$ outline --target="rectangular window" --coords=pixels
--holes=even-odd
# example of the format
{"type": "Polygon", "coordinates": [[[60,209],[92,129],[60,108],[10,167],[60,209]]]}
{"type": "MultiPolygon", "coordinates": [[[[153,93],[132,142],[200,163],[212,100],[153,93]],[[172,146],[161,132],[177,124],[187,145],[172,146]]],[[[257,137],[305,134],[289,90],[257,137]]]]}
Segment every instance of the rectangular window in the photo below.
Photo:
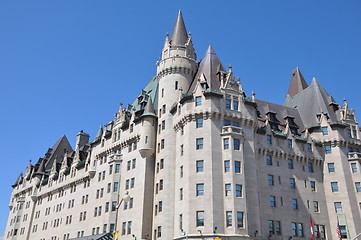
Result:
{"type": "Polygon", "coordinates": [[[323,135],[328,135],[328,127],[323,127],[321,128],[322,130],[323,135]]]}
{"type": "Polygon", "coordinates": [[[231,184],[225,184],[225,196],[231,196],[231,184]]]}
{"type": "Polygon", "coordinates": [[[133,159],[132,162],[132,167],[133,169],[136,168],[136,159],[133,159]]]}
{"type": "Polygon", "coordinates": [[[230,172],[230,160],[225,160],[224,163],[224,172],[230,172]]]}
{"type": "Polygon", "coordinates": [[[196,226],[199,227],[204,226],[204,211],[197,211],[196,214],[196,226]]]}
{"type": "Polygon", "coordinates": [[[166,107],[165,103],[162,107],[163,114],[167,113],[166,112],[166,107]]]}
{"type": "Polygon", "coordinates": [[[183,200],[183,188],[180,188],[180,192],[179,190],[180,194],[180,200],[183,200]]]}
{"type": "Polygon", "coordinates": [[[314,212],[317,212],[318,214],[319,210],[319,202],[318,201],[314,201],[313,203],[314,207],[314,212]]]}
{"type": "Polygon", "coordinates": [[[334,172],[335,172],[335,168],[334,163],[328,163],[328,171],[329,173],[334,172]]]}
{"type": "Polygon", "coordinates": [[[224,140],[223,138],[223,143],[225,151],[227,149],[229,149],[229,138],[225,138],[224,140]]]}
{"type": "Polygon", "coordinates": [[[233,110],[236,110],[237,112],[238,108],[238,104],[239,106],[238,101],[234,100],[233,103],[233,110]]]}
{"type": "Polygon", "coordinates": [[[291,189],[295,189],[296,188],[295,179],[296,178],[290,178],[290,187],[291,189]]]}
{"type": "Polygon", "coordinates": [[[314,181],[310,181],[310,185],[311,191],[315,192],[316,190],[316,182],[314,181]]]}
{"type": "Polygon", "coordinates": [[[162,202],[163,201],[159,201],[159,205],[158,203],[159,209],[158,207],[159,212],[162,212],[163,207],[162,202]]]}
{"type": "Polygon", "coordinates": [[[183,228],[183,215],[181,214],[179,214],[179,229],[182,230],[183,228]]]}
{"type": "Polygon", "coordinates": [[[273,164],[271,155],[266,155],[266,164],[268,165],[272,165],[273,164]]]}
{"type": "Polygon", "coordinates": [[[238,184],[236,184],[236,197],[242,197],[242,185],[238,184]]]}
{"type": "Polygon", "coordinates": [[[311,143],[307,143],[307,148],[308,152],[312,152],[312,144],[311,143]]]}
{"type": "Polygon", "coordinates": [[[179,89],[178,88],[178,81],[175,81],[175,90],[179,89]]]}
{"type": "Polygon", "coordinates": [[[231,109],[231,100],[230,99],[226,99],[226,109],[231,109]]]}
{"type": "Polygon", "coordinates": [[[288,159],[288,168],[290,169],[294,169],[294,164],[292,159],[288,159]]]}
{"type": "Polygon", "coordinates": [[[296,224],[298,225],[298,236],[300,237],[304,237],[304,235],[303,224],[301,223],[296,224]]]}
{"type": "Polygon", "coordinates": [[[161,141],[161,149],[164,149],[165,144],[165,140],[163,138],[161,141]]]}
{"type": "Polygon", "coordinates": [[[268,231],[270,235],[271,235],[275,233],[274,225],[274,221],[272,220],[268,220],[268,227],[269,231],[268,231]]]}
{"type": "Polygon", "coordinates": [[[165,130],[165,120],[163,120],[161,125],[161,129],[164,130],[165,130]]]}
{"type": "Polygon", "coordinates": [[[231,121],[227,119],[225,119],[223,123],[223,126],[230,126],[231,125],[231,121]]]}
{"type": "Polygon", "coordinates": [[[357,163],[351,163],[351,165],[352,173],[356,173],[357,171],[357,163]]]}
{"type": "Polygon", "coordinates": [[[127,179],[125,184],[125,188],[127,191],[130,187],[130,181],[131,180],[127,179]]]}
{"type": "Polygon", "coordinates": [[[237,227],[239,228],[243,228],[244,226],[244,213],[242,212],[237,212],[237,227]]]}
{"type": "Polygon", "coordinates": [[[195,106],[201,106],[202,104],[202,98],[203,97],[199,96],[195,98],[195,106]]]}
{"type": "Polygon", "coordinates": [[[298,208],[298,203],[297,199],[292,199],[292,208],[297,210],[298,208]]]}
{"type": "Polygon", "coordinates": [[[123,222],[122,225],[122,235],[125,235],[126,233],[126,222],[123,222]]]}
{"type": "Polygon", "coordinates": [[[275,231],[275,232],[277,235],[281,235],[282,234],[281,229],[281,222],[279,221],[274,221],[275,231]]]}
{"type": "Polygon", "coordinates": [[[272,175],[268,175],[268,185],[273,186],[274,184],[274,176],[272,175]]]}
{"type": "Polygon", "coordinates": [[[291,227],[292,225],[292,235],[293,237],[297,237],[297,223],[293,222],[292,221],[291,227]]]}
{"type": "Polygon", "coordinates": [[[226,211],[226,227],[231,227],[232,225],[232,211],[226,211]]]}
{"type": "Polygon", "coordinates": [[[196,172],[203,172],[204,170],[204,161],[203,160],[199,160],[197,161],[196,162],[196,172]]]}
{"type": "Polygon", "coordinates": [[[290,139],[287,140],[288,148],[290,148],[291,150],[292,146],[292,140],[290,139]]]}
{"type": "Polygon", "coordinates": [[[355,182],[356,192],[361,192],[361,183],[359,182],[355,182]]]}
{"type": "Polygon", "coordinates": [[[334,202],[335,210],[336,213],[342,213],[343,212],[342,207],[342,203],[340,202],[334,202]]]}
{"type": "Polygon", "coordinates": [[[331,145],[325,145],[325,154],[331,154],[331,145]]]}
{"type": "Polygon", "coordinates": [[[196,196],[204,196],[204,184],[203,183],[201,184],[196,184],[196,196]]]}
{"type": "Polygon", "coordinates": [[[180,147],[180,153],[182,157],[184,153],[184,146],[183,143],[180,147]]]}
{"type": "Polygon", "coordinates": [[[164,159],[160,159],[160,169],[163,169],[164,167],[164,159]]]}
{"type": "Polygon", "coordinates": [[[272,143],[272,136],[271,135],[267,135],[266,138],[266,140],[267,144],[271,145],[272,143]]]}
{"type": "Polygon", "coordinates": [[[341,237],[342,239],[346,238],[347,239],[348,238],[346,226],[345,225],[341,225],[339,226],[341,237]]]}
{"type": "Polygon", "coordinates": [[[197,138],[196,141],[196,148],[197,150],[202,149],[203,149],[203,138],[197,138]]]}
{"type": "Polygon", "coordinates": [[[114,182],[113,188],[113,192],[117,192],[119,188],[119,183],[118,182],[114,182]]]}
{"type": "Polygon", "coordinates": [[[338,182],[331,182],[331,188],[332,192],[338,192],[339,191],[338,186],[338,182]]]}
{"type": "Polygon", "coordinates": [[[130,188],[134,188],[135,182],[135,178],[133,178],[135,177],[131,178],[130,184],[130,188]]]}
{"type": "Polygon", "coordinates": [[[274,196],[270,196],[269,199],[270,203],[270,207],[276,207],[276,197],[274,196]]]}
{"type": "Polygon", "coordinates": [[[131,168],[131,161],[129,159],[127,162],[127,170],[128,172],[131,168]]]}
{"type": "Polygon", "coordinates": [[[242,162],[238,161],[233,162],[236,164],[234,164],[235,166],[235,173],[240,173],[241,171],[241,163],[242,162]]]}
{"type": "Polygon", "coordinates": [[[203,126],[203,119],[201,116],[200,118],[196,118],[196,128],[202,128],[203,126]]]}
{"type": "Polygon", "coordinates": [[[313,164],[312,163],[308,163],[308,171],[310,172],[314,172],[313,164]]]}
{"type": "Polygon", "coordinates": [[[238,139],[234,139],[234,150],[240,150],[240,140],[238,139]]]}

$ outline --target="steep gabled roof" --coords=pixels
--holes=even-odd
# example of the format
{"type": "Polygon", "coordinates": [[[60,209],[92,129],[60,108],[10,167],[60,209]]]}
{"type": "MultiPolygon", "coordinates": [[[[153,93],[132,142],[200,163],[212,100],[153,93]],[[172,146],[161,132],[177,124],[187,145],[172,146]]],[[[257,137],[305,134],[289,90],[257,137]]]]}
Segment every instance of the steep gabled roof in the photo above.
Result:
{"type": "Polygon", "coordinates": [[[209,46],[207,50],[205,55],[200,62],[199,65],[198,71],[193,80],[189,88],[188,92],[191,93],[193,92],[196,86],[199,79],[205,80],[209,88],[212,89],[218,90],[220,88],[221,84],[219,76],[219,72],[226,72],[220,60],[216,54],[212,46],[209,46]]]}
{"type": "Polygon", "coordinates": [[[292,76],[290,82],[290,84],[288,92],[289,96],[293,97],[295,95],[299,93],[303,90],[307,88],[308,86],[305,80],[298,67],[296,67],[292,72],[292,76]]]}
{"type": "Polygon", "coordinates": [[[331,95],[327,93],[327,92],[315,78],[313,78],[311,85],[299,93],[292,97],[288,96],[284,104],[289,107],[298,109],[305,125],[308,128],[318,126],[319,122],[316,116],[321,113],[326,113],[330,120],[330,122],[338,122],[340,118],[340,111],[334,111],[330,105],[330,103],[334,103],[335,101],[331,95]]]}
{"type": "Polygon", "coordinates": [[[171,45],[174,46],[183,46],[186,44],[188,37],[186,29],[182,15],[181,11],[179,11],[177,19],[175,24],[173,30],[171,37],[171,45]]]}

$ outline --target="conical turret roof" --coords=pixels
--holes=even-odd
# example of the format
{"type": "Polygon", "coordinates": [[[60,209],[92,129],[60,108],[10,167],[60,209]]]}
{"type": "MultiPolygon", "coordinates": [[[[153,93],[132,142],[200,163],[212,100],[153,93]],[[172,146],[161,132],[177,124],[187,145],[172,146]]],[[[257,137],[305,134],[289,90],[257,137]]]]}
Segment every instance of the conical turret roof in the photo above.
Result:
{"type": "Polygon", "coordinates": [[[155,113],[154,107],[152,101],[152,100],[150,97],[145,107],[144,112],[142,115],[145,116],[156,116],[155,113]]]}
{"type": "Polygon", "coordinates": [[[294,96],[299,93],[303,90],[307,88],[308,86],[305,80],[298,67],[297,67],[292,71],[292,75],[288,92],[289,96],[293,97],[294,96]]]}
{"type": "Polygon", "coordinates": [[[177,19],[175,24],[173,30],[171,37],[171,45],[174,46],[182,46],[186,44],[188,37],[188,35],[186,29],[181,11],[179,11],[177,19]]]}
{"type": "Polygon", "coordinates": [[[98,130],[97,134],[93,142],[95,142],[100,141],[103,134],[103,128],[101,124],[98,130]]]}
{"type": "Polygon", "coordinates": [[[219,72],[224,72],[226,71],[223,66],[221,62],[215,52],[212,46],[209,46],[207,50],[205,55],[200,62],[198,71],[190,87],[188,92],[193,92],[196,86],[198,79],[201,79],[206,81],[209,88],[217,90],[221,87],[221,83],[219,79],[219,72]]]}

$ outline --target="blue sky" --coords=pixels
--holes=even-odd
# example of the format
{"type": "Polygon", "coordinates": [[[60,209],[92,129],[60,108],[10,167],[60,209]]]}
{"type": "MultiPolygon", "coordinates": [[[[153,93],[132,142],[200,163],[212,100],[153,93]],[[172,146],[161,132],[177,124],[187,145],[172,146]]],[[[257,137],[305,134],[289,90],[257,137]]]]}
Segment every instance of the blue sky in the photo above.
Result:
{"type": "Polygon", "coordinates": [[[2,135],[0,139],[2,171],[0,178],[0,236],[5,231],[11,187],[20,172],[24,170],[29,160],[37,161],[64,133],[74,147],[76,134],[82,129],[93,137],[100,125],[111,121],[121,101],[125,104],[131,103],[141,90],[157,71],[155,65],[160,55],[166,32],[171,33],[178,11],[182,10],[187,29],[191,32],[198,59],[202,58],[208,46],[212,45],[224,66],[231,65],[236,76],[240,76],[243,87],[248,95],[254,90],[257,98],[282,104],[287,91],[292,69],[298,66],[309,84],[314,76],[340,104],[345,96],[349,105],[356,110],[356,115],[360,117],[361,107],[360,83],[361,51],[361,2],[356,0],[342,1],[282,1],[278,0],[232,1],[149,1],[96,1],[92,0],[16,1],[5,0],[0,2],[0,100],[2,135]]]}

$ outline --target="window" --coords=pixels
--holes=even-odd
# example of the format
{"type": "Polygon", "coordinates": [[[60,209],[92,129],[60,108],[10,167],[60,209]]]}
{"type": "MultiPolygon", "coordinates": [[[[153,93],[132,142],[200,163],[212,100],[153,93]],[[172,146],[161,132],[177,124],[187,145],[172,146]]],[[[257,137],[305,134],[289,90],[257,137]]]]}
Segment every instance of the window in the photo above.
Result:
{"type": "Polygon", "coordinates": [[[236,184],[236,197],[242,197],[242,185],[238,184],[236,184]]]}
{"type": "Polygon", "coordinates": [[[299,237],[303,237],[304,236],[303,225],[302,223],[298,223],[297,226],[298,224],[298,235],[299,237]]]}
{"type": "Polygon", "coordinates": [[[240,150],[240,140],[238,139],[234,139],[234,150],[240,150]]]}
{"type": "Polygon", "coordinates": [[[294,169],[294,164],[292,159],[288,159],[288,168],[290,169],[294,169]]]}
{"type": "Polygon", "coordinates": [[[225,196],[231,196],[231,184],[225,184],[225,196]]]}
{"type": "Polygon", "coordinates": [[[180,192],[179,190],[180,194],[180,200],[183,200],[183,188],[180,188],[180,192]]]}
{"type": "Polygon", "coordinates": [[[267,135],[266,138],[266,140],[267,144],[271,145],[272,143],[272,136],[271,135],[267,135]]]}
{"type": "Polygon", "coordinates": [[[321,128],[322,130],[323,135],[328,135],[328,127],[323,127],[321,128]]]}
{"type": "Polygon", "coordinates": [[[196,196],[203,196],[204,194],[204,184],[203,183],[201,184],[196,184],[196,196]]]}
{"type": "Polygon", "coordinates": [[[133,159],[132,162],[132,167],[133,169],[136,168],[136,159],[133,159]]]}
{"type": "Polygon", "coordinates": [[[163,139],[161,139],[161,149],[164,149],[165,144],[165,140],[163,139]]]}
{"type": "Polygon", "coordinates": [[[292,208],[297,210],[298,208],[298,203],[297,199],[292,199],[292,208]]]}
{"type": "Polygon", "coordinates": [[[231,125],[231,121],[227,119],[225,119],[223,123],[223,126],[230,126],[231,125]]]}
{"type": "Polygon", "coordinates": [[[325,154],[331,154],[331,145],[325,145],[325,154]]]}
{"type": "Polygon", "coordinates": [[[351,163],[351,165],[352,173],[356,173],[357,171],[357,163],[351,163]]]}
{"type": "Polygon", "coordinates": [[[241,162],[239,161],[235,161],[235,165],[234,163],[235,167],[235,173],[240,173],[241,171],[241,162]]]}
{"type": "Polygon", "coordinates": [[[290,187],[291,189],[295,189],[296,188],[295,179],[296,178],[290,178],[290,187]]]}
{"type": "Polygon", "coordinates": [[[231,100],[230,99],[226,99],[226,109],[231,109],[231,100]]]}
{"type": "Polygon", "coordinates": [[[127,179],[125,185],[125,189],[128,190],[130,185],[130,181],[131,180],[127,179]]]}
{"type": "Polygon", "coordinates": [[[197,138],[196,141],[196,148],[197,150],[202,149],[203,149],[203,138],[197,138]]]}
{"type": "Polygon", "coordinates": [[[162,212],[162,201],[159,201],[158,206],[159,204],[159,209],[158,207],[159,212],[162,212]]]}
{"type": "Polygon", "coordinates": [[[160,169],[163,169],[164,167],[164,159],[160,159],[160,169]]]}
{"type": "Polygon", "coordinates": [[[274,196],[270,196],[269,199],[270,203],[270,207],[276,207],[276,197],[274,196]]]}
{"type": "Polygon", "coordinates": [[[335,210],[336,213],[342,213],[343,209],[342,211],[342,203],[340,202],[334,202],[335,210]]]}
{"type": "Polygon", "coordinates": [[[226,227],[231,227],[232,225],[232,211],[226,211],[226,227]]]}
{"type": "Polygon", "coordinates": [[[182,157],[184,153],[184,146],[183,143],[180,147],[180,153],[182,157]]]}
{"type": "Polygon", "coordinates": [[[162,111],[164,115],[166,112],[166,106],[165,103],[162,107],[162,111]]]}
{"type": "Polygon", "coordinates": [[[230,172],[230,160],[225,160],[224,163],[224,172],[230,172]]]}
{"type": "Polygon", "coordinates": [[[204,170],[204,161],[203,160],[199,160],[197,161],[196,162],[196,172],[203,172],[204,170]]]}
{"type": "Polygon", "coordinates": [[[204,211],[197,211],[196,214],[196,226],[199,227],[204,226],[204,211]]]}
{"type": "Polygon", "coordinates": [[[244,226],[244,213],[242,212],[237,212],[237,227],[239,228],[243,228],[244,226]]]}
{"type": "Polygon", "coordinates": [[[163,179],[160,179],[159,184],[159,191],[163,190],[163,179]]]}
{"type": "Polygon", "coordinates": [[[319,202],[318,201],[314,201],[313,203],[314,207],[314,212],[319,212],[319,202]]]}
{"type": "Polygon", "coordinates": [[[328,163],[328,171],[329,173],[334,172],[335,172],[335,168],[334,163],[328,163]]]}
{"type": "Polygon", "coordinates": [[[161,126],[161,130],[164,130],[165,128],[165,120],[163,120],[161,126]]]}
{"type": "Polygon", "coordinates": [[[338,186],[338,182],[331,182],[331,188],[332,192],[338,192],[339,191],[338,186]]]}
{"type": "Polygon", "coordinates": [[[120,164],[115,164],[115,173],[120,173],[120,164]]]}
{"type": "Polygon", "coordinates": [[[297,223],[292,222],[292,236],[297,237],[297,223]]]}
{"type": "Polygon", "coordinates": [[[202,128],[203,126],[203,119],[201,116],[200,118],[196,118],[196,128],[202,128]]]}
{"type": "Polygon", "coordinates": [[[134,176],[132,179],[131,177],[130,184],[130,188],[134,188],[135,180],[134,176]]]}
{"type": "Polygon", "coordinates": [[[236,110],[237,112],[238,108],[238,101],[234,100],[233,103],[233,110],[236,110]]]}
{"type": "Polygon", "coordinates": [[[314,181],[310,181],[310,185],[311,191],[315,192],[316,190],[316,182],[314,181]]]}
{"type": "Polygon", "coordinates": [[[175,81],[175,90],[179,89],[178,88],[178,81],[175,81]]]}
{"type": "Polygon", "coordinates": [[[274,184],[274,176],[272,175],[268,175],[268,185],[273,186],[274,184]]]}
{"type": "Polygon", "coordinates": [[[128,172],[131,168],[131,161],[129,161],[131,160],[127,161],[127,170],[128,172]]]}
{"type": "Polygon", "coordinates": [[[229,149],[229,138],[225,138],[224,140],[223,138],[223,143],[225,151],[227,149],[229,149]]]}
{"type": "Polygon", "coordinates": [[[311,143],[307,143],[307,150],[308,152],[312,152],[312,144],[311,143]]]}
{"type": "Polygon", "coordinates": [[[203,97],[199,96],[195,98],[195,106],[201,106],[202,104],[202,98],[203,97]]]}
{"type": "Polygon", "coordinates": [[[125,235],[126,233],[126,222],[123,222],[122,225],[122,235],[125,235]]]}
{"type": "Polygon", "coordinates": [[[270,155],[266,155],[266,164],[268,165],[272,165],[272,157],[270,155]]]}
{"type": "Polygon", "coordinates": [[[314,172],[313,164],[312,163],[308,163],[308,171],[310,172],[314,172]]]}
{"type": "Polygon", "coordinates": [[[359,182],[355,182],[356,192],[361,192],[361,183],[359,182]]]}
{"type": "MultiPolygon", "coordinates": [[[[111,176],[113,169],[113,165],[110,165],[109,168],[109,173],[111,176]]],[[[86,183],[84,183],[84,188],[86,188],[86,183]]]]}
{"type": "Polygon", "coordinates": [[[339,225],[340,232],[342,240],[344,238],[348,238],[346,226],[344,225],[339,225]]]}
{"type": "Polygon", "coordinates": [[[183,215],[181,214],[179,214],[179,229],[182,230],[183,228],[183,215]]]}
{"type": "Polygon", "coordinates": [[[182,179],[184,171],[183,170],[183,166],[180,166],[180,176],[182,179]]]}
{"type": "Polygon", "coordinates": [[[281,234],[281,225],[280,221],[268,220],[269,233],[272,234],[282,235],[281,234]]]}
{"type": "Polygon", "coordinates": [[[114,182],[113,188],[113,192],[117,192],[119,187],[119,183],[118,182],[114,182]]]}
{"type": "Polygon", "coordinates": [[[158,233],[157,237],[160,238],[161,237],[161,233],[162,229],[161,231],[162,227],[160,226],[158,226],[157,231],[158,229],[158,233]]]}
{"type": "Polygon", "coordinates": [[[292,140],[290,139],[287,140],[288,148],[290,148],[291,150],[292,146],[292,140]]]}

